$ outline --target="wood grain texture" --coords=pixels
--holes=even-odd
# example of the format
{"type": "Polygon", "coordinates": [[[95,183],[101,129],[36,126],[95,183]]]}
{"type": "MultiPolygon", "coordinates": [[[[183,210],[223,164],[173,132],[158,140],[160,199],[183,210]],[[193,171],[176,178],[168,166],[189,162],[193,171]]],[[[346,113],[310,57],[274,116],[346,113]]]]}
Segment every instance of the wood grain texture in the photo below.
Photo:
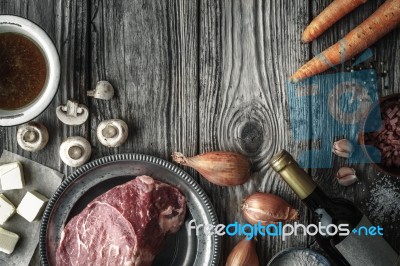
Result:
{"type": "MultiPolygon", "coordinates": [[[[216,208],[220,223],[245,222],[240,212],[240,205],[245,197],[256,191],[270,192],[281,196],[298,208],[303,215],[300,222],[306,222],[308,218],[305,209],[293,193],[269,167],[267,163],[271,156],[283,148],[289,149],[295,155],[299,149],[305,149],[309,143],[295,143],[290,139],[286,92],[287,77],[296,67],[298,63],[308,58],[308,47],[300,44],[300,30],[305,27],[308,17],[308,1],[289,2],[285,1],[241,1],[202,1],[200,7],[200,27],[201,31],[200,46],[200,117],[199,122],[200,140],[200,151],[221,150],[237,151],[252,159],[254,173],[250,181],[242,186],[227,188],[216,187],[203,180],[200,182],[210,196],[216,208]]],[[[289,246],[303,246],[307,244],[307,238],[299,236],[284,242],[272,237],[259,237],[257,247],[261,263],[265,263],[277,252],[289,246]]],[[[232,248],[242,238],[238,237],[225,237],[222,258],[222,264],[232,248]]]]}
{"type": "MultiPolygon", "coordinates": [[[[18,148],[16,140],[16,127],[0,128],[0,150],[9,150],[68,174],[75,170],[64,165],[58,158],[58,147],[65,137],[80,135],[89,139],[93,147],[92,159],[119,153],[145,153],[169,160],[172,151],[180,151],[188,155],[214,150],[235,151],[250,157],[253,167],[253,174],[250,181],[242,186],[223,188],[210,184],[190,169],[184,168],[200,182],[214,204],[220,223],[245,222],[240,212],[240,205],[245,197],[256,191],[269,192],[279,195],[300,210],[302,216],[300,222],[306,223],[310,220],[307,210],[288,187],[266,164],[273,154],[284,147],[296,157],[301,152],[317,145],[318,141],[294,141],[288,105],[289,98],[286,88],[287,77],[310,58],[335,42],[371,14],[384,0],[369,1],[337,23],[318,39],[309,45],[301,44],[301,33],[306,26],[330,1],[324,0],[269,1],[265,0],[198,0],[193,1],[175,0],[132,0],[111,1],[101,0],[80,1],[74,0],[0,0],[0,14],[14,14],[28,18],[44,28],[54,40],[61,56],[62,74],[59,92],[50,107],[36,119],[49,127],[50,144],[41,153],[29,153],[18,148]],[[127,142],[119,148],[106,148],[98,142],[95,131],[101,120],[119,118],[128,122],[130,134],[127,142]],[[76,127],[65,126],[55,117],[55,108],[72,97],[88,105],[91,114],[86,125],[76,127]],[[97,81],[106,79],[112,83],[116,91],[115,97],[109,101],[86,98],[86,91],[94,88],[97,81]]],[[[328,195],[344,197],[353,201],[369,216],[370,190],[380,176],[370,165],[355,165],[360,181],[357,185],[346,188],[340,187],[333,177],[339,167],[346,164],[345,160],[335,157],[332,169],[320,169],[311,171],[313,177],[328,195]]],[[[397,29],[373,46],[374,57],[371,63],[389,72],[379,80],[380,95],[387,95],[400,90],[400,30],[397,29]]],[[[273,237],[258,238],[257,249],[262,266],[281,249],[296,246],[309,246],[314,240],[299,236],[283,241],[273,237]]],[[[384,224],[387,241],[399,252],[400,246],[399,223],[392,221],[384,224]]],[[[224,237],[221,265],[225,263],[227,255],[241,237],[224,237]]],[[[39,265],[38,256],[30,264],[39,265]]],[[[315,106],[305,106],[304,111],[315,106]]],[[[400,182],[395,182],[399,190],[400,182]]]]}
{"type": "MultiPolygon", "coordinates": [[[[351,165],[356,171],[359,180],[356,184],[349,187],[341,187],[334,178],[338,169],[342,166],[348,166],[346,159],[335,156],[333,159],[333,167],[328,169],[313,169],[312,174],[324,191],[331,197],[341,197],[346,198],[354,202],[376,225],[380,221],[372,219],[368,205],[371,200],[370,190],[382,176],[371,164],[355,164],[351,165]]],[[[400,64],[398,64],[400,53],[400,30],[397,28],[372,46],[373,58],[361,66],[366,67],[373,67],[378,73],[378,90],[380,96],[383,96],[400,92],[399,81],[400,83],[400,64]],[[388,71],[387,75],[380,75],[384,70],[388,71]]],[[[316,55],[337,41],[368,17],[384,1],[369,1],[361,6],[333,26],[319,38],[311,44],[312,55],[316,55]]],[[[400,244],[398,240],[400,237],[400,225],[388,218],[383,225],[385,239],[390,243],[395,250],[400,251],[400,244]]],[[[316,1],[312,1],[312,17],[316,16],[331,1],[321,0],[316,1]]],[[[347,61],[343,66],[339,66],[337,70],[331,70],[326,73],[335,73],[348,70],[351,63],[347,61]]],[[[392,181],[396,188],[400,191],[400,182],[392,181]]],[[[313,124],[318,124],[319,117],[316,115],[313,119],[313,124]]],[[[326,158],[313,158],[313,160],[323,160],[326,158]]],[[[356,71],[360,68],[356,67],[356,71]]]]}
{"type": "Polygon", "coordinates": [[[197,152],[197,142],[198,126],[197,119],[198,63],[197,44],[198,40],[197,15],[197,1],[142,1],[92,1],[92,13],[91,48],[92,52],[91,65],[91,84],[93,88],[97,81],[103,79],[109,80],[115,87],[116,95],[111,101],[89,100],[93,116],[91,122],[91,138],[94,149],[94,156],[99,157],[109,154],[132,152],[149,154],[170,160],[170,156],[173,151],[180,151],[187,154],[193,154],[197,152]],[[121,147],[112,149],[102,146],[97,140],[95,130],[100,121],[117,117],[127,122],[129,126],[129,136],[127,142],[121,147]]]}

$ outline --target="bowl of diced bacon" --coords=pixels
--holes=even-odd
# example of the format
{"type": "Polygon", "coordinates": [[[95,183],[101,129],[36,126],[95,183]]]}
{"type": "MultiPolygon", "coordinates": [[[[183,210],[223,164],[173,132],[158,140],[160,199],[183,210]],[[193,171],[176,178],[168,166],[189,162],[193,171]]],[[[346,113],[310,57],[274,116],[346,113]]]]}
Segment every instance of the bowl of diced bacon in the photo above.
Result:
{"type": "Polygon", "coordinates": [[[393,176],[400,177],[400,94],[394,94],[380,98],[379,104],[372,105],[360,125],[359,142],[365,155],[373,165],[381,171],[393,176]],[[370,128],[376,128],[377,130],[368,133],[367,126],[370,128]],[[367,149],[368,145],[377,148],[375,149],[367,149]],[[380,113],[380,118],[372,114],[380,113]],[[379,106],[379,112],[376,110],[379,106]]]}

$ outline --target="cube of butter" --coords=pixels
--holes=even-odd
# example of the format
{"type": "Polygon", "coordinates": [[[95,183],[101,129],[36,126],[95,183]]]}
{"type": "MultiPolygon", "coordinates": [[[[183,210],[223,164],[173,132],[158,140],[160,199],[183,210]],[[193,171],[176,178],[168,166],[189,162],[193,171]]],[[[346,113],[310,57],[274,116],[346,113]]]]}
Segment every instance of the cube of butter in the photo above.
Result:
{"type": "Polygon", "coordinates": [[[0,251],[5,253],[7,254],[11,254],[14,250],[17,243],[19,239],[19,236],[16,234],[0,227],[0,251]]]}
{"type": "Polygon", "coordinates": [[[3,225],[15,212],[15,206],[8,200],[4,194],[0,194],[0,224],[3,225]]]}
{"type": "Polygon", "coordinates": [[[22,163],[18,162],[12,162],[14,163],[3,164],[5,165],[0,165],[0,181],[2,188],[2,190],[6,190],[21,189],[25,186],[22,163]]]}
{"type": "Polygon", "coordinates": [[[27,192],[21,202],[17,208],[16,212],[28,221],[31,222],[38,218],[41,214],[48,200],[46,197],[35,191],[30,191],[32,192],[27,192]]]}

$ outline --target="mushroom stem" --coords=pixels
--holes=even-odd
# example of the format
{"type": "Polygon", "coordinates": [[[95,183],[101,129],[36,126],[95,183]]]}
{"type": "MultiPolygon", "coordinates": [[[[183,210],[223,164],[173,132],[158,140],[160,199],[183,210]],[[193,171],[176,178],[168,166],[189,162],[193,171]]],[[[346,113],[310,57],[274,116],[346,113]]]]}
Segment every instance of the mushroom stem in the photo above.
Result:
{"type": "Polygon", "coordinates": [[[94,97],[95,93],[95,90],[90,90],[88,91],[87,92],[87,96],[92,97],[94,97]]]}
{"type": "Polygon", "coordinates": [[[118,132],[118,129],[115,127],[111,125],[107,125],[102,131],[102,135],[106,138],[112,138],[116,136],[118,132]]]}
{"type": "Polygon", "coordinates": [[[128,136],[128,126],[123,120],[117,119],[112,119],[103,121],[98,125],[97,130],[97,137],[100,142],[104,145],[108,147],[117,147],[123,144],[126,140],[128,136]]]}
{"type": "Polygon", "coordinates": [[[68,100],[66,104],[67,105],[62,105],[58,106],[56,110],[56,114],[59,120],[68,125],[80,125],[84,123],[85,123],[88,118],[89,114],[89,110],[88,109],[85,105],[81,104],[74,100],[68,100]]]}
{"type": "Polygon", "coordinates": [[[34,152],[38,151],[44,148],[48,142],[49,138],[48,131],[46,127],[42,124],[37,122],[30,122],[20,126],[17,131],[17,141],[19,146],[23,149],[27,151],[34,152]]]}
{"type": "Polygon", "coordinates": [[[68,154],[72,159],[76,160],[82,157],[82,155],[83,151],[81,147],[77,146],[73,146],[68,150],[68,154]]]}
{"type": "Polygon", "coordinates": [[[60,146],[59,154],[62,161],[67,165],[73,167],[78,167],[82,165],[87,162],[90,158],[91,154],[91,146],[89,142],[85,138],[78,136],[73,136],[75,137],[70,137],[63,141],[60,146]]]}
{"type": "Polygon", "coordinates": [[[23,138],[23,140],[26,142],[32,143],[36,142],[38,137],[37,133],[33,130],[28,130],[24,133],[23,138]]]}
{"type": "Polygon", "coordinates": [[[114,89],[112,85],[107,81],[102,80],[102,81],[97,82],[95,89],[87,91],[87,96],[97,98],[95,99],[110,100],[114,95],[114,89]]]}

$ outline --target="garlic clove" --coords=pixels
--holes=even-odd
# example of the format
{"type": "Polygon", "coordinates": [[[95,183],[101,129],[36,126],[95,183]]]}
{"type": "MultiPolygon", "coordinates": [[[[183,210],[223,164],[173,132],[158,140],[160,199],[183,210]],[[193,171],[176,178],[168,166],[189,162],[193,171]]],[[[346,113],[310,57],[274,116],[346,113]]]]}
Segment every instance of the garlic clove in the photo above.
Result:
{"type": "Polygon", "coordinates": [[[258,192],[251,195],[245,199],[241,207],[243,216],[248,222],[252,224],[256,224],[259,222],[263,225],[267,225],[271,223],[286,222],[298,220],[299,216],[298,211],[294,208],[288,203],[280,197],[269,193],[264,193],[258,192]]]}
{"type": "Polygon", "coordinates": [[[341,167],[338,171],[336,176],[339,184],[343,186],[348,186],[358,181],[355,170],[353,168],[347,167],[341,167]]]}
{"type": "Polygon", "coordinates": [[[231,152],[216,151],[202,154],[192,157],[185,157],[182,153],[176,152],[173,153],[172,157],[174,161],[180,164],[194,168],[197,171],[205,178],[212,183],[222,186],[227,186],[240,185],[246,182],[250,177],[250,163],[247,158],[239,154],[231,152]]]}
{"type": "Polygon", "coordinates": [[[260,265],[258,255],[257,256],[255,241],[253,240],[249,240],[243,239],[233,248],[227,259],[226,266],[258,266],[260,265]]]}
{"type": "Polygon", "coordinates": [[[103,81],[98,81],[94,90],[91,90],[87,91],[87,96],[97,98],[95,99],[109,100],[113,98],[114,94],[114,89],[112,85],[107,81],[101,80],[103,81]]]}
{"type": "Polygon", "coordinates": [[[334,141],[332,152],[333,150],[333,153],[341,157],[348,158],[350,157],[354,150],[353,144],[348,140],[346,139],[342,139],[335,142],[334,141]]]}

